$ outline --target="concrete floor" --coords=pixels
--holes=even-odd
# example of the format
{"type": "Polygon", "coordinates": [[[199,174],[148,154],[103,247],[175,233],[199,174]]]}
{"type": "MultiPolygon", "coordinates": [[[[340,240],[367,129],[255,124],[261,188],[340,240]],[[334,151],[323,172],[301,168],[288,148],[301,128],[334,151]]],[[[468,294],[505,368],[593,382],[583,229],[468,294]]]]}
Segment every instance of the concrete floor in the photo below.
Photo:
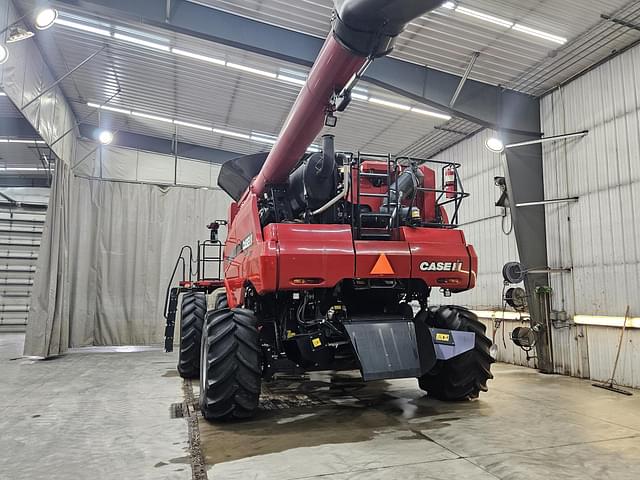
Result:
{"type": "Polygon", "coordinates": [[[313,375],[310,379],[283,378],[265,387],[262,411],[255,420],[236,424],[212,425],[190,412],[198,384],[183,383],[174,370],[176,355],[154,350],[133,353],[75,352],[47,362],[13,358],[20,356],[23,336],[3,333],[0,337],[0,478],[9,480],[28,479],[179,479],[202,478],[250,480],[285,479],[362,480],[391,479],[616,479],[640,479],[640,391],[630,398],[591,387],[589,382],[560,376],[544,376],[528,369],[501,364],[494,366],[495,379],[479,401],[447,404],[425,398],[411,379],[363,384],[354,376],[313,375]],[[192,459],[205,459],[204,471],[192,477],[192,459]],[[187,418],[174,418],[182,405],[187,418]]]}

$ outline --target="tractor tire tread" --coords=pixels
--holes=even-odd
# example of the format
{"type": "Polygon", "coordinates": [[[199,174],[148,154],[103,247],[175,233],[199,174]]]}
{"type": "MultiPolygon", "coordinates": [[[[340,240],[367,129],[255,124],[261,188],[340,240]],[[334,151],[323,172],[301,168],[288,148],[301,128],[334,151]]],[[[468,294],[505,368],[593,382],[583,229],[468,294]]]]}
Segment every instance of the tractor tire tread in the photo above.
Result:
{"type": "Polygon", "coordinates": [[[181,309],[180,336],[180,345],[178,359],[177,369],[181,377],[191,379],[198,378],[200,367],[200,348],[202,331],[206,312],[206,297],[204,293],[200,292],[188,292],[183,295],[181,309]]]}
{"type": "Polygon", "coordinates": [[[477,317],[474,313],[467,309],[455,306],[431,307],[428,313],[427,322],[431,327],[475,333],[475,344],[474,349],[446,361],[438,360],[436,367],[429,373],[424,375],[418,379],[420,388],[426,391],[428,395],[440,400],[451,401],[471,400],[478,398],[479,394],[488,390],[487,381],[493,378],[490,370],[491,364],[495,361],[490,353],[491,341],[486,335],[486,327],[477,317]]]}
{"type": "MultiPolygon", "coordinates": [[[[208,313],[205,326],[206,342],[203,338],[203,358],[207,359],[203,366],[206,370],[206,384],[200,386],[200,405],[203,415],[207,420],[218,421],[225,421],[249,418],[255,414],[258,407],[262,376],[261,353],[259,346],[259,335],[256,318],[251,310],[240,308],[230,309],[226,307],[208,313]]],[[[219,306],[222,302],[216,302],[219,306]]]]}

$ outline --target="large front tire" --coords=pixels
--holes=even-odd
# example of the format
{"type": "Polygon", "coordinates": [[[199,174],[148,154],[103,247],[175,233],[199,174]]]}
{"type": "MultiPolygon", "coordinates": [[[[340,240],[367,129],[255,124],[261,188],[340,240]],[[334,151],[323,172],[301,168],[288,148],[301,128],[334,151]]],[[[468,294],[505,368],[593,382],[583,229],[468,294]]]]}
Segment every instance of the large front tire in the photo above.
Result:
{"type": "Polygon", "coordinates": [[[492,342],[485,334],[486,328],[471,311],[461,307],[447,306],[443,307],[432,307],[426,312],[427,316],[426,322],[431,327],[458,331],[473,332],[475,336],[475,348],[449,360],[439,360],[432,370],[418,379],[420,388],[437,399],[448,401],[468,400],[477,398],[481,392],[487,392],[487,380],[494,378],[490,371],[491,364],[495,361],[490,352],[492,342]]]}
{"type": "Polygon", "coordinates": [[[177,369],[181,377],[191,379],[198,378],[200,369],[200,348],[203,325],[207,307],[207,303],[205,294],[201,292],[187,292],[183,295],[181,307],[180,338],[180,344],[177,369]]]}
{"type": "Polygon", "coordinates": [[[261,363],[261,352],[256,318],[251,310],[240,308],[223,308],[208,312],[201,347],[200,406],[203,416],[208,420],[234,420],[252,417],[257,411],[260,393],[262,372],[261,363]]]}

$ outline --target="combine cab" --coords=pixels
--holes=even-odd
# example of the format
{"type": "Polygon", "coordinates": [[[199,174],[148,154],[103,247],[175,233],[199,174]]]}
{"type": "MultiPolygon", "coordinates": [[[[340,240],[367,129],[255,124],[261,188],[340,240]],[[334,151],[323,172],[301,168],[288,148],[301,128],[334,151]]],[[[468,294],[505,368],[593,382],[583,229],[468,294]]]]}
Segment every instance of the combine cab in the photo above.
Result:
{"type": "MultiPolygon", "coordinates": [[[[350,101],[352,88],[373,59],[390,52],[395,38],[410,20],[440,5],[442,1],[396,0],[338,0],[332,30],[271,152],[238,158],[223,164],[217,183],[234,199],[229,210],[227,242],[224,248],[224,286],[216,291],[219,302],[210,306],[203,321],[201,335],[187,336],[183,319],[181,356],[199,351],[200,405],[204,416],[212,421],[251,417],[257,411],[261,382],[282,370],[360,370],[364,381],[397,378],[417,378],[420,387],[432,396],[450,401],[477,397],[491,377],[491,342],[485,335],[485,329],[472,312],[458,306],[429,307],[430,292],[438,288],[448,296],[475,287],[478,257],[456,225],[465,193],[458,174],[459,164],[373,154],[335,152],[333,135],[324,135],[321,152],[310,153],[306,151],[325,125],[335,125],[335,113],[344,110],[350,101]]],[[[196,368],[186,370],[193,377],[196,368]]]]}

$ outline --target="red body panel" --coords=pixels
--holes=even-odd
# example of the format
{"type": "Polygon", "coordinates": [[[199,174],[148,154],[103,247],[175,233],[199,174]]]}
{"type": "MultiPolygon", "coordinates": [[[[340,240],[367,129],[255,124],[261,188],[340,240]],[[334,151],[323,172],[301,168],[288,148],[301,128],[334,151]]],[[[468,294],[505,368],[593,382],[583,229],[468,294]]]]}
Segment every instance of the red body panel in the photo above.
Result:
{"type": "Polygon", "coordinates": [[[445,288],[458,292],[475,287],[477,258],[473,247],[467,245],[462,231],[449,229],[401,227],[398,232],[400,238],[394,241],[354,240],[349,225],[326,225],[295,223],[279,223],[267,225],[264,229],[264,236],[260,227],[255,193],[251,193],[242,201],[234,222],[230,226],[225,249],[225,285],[227,289],[229,305],[233,307],[243,304],[245,287],[250,283],[259,295],[282,290],[301,290],[333,287],[345,279],[388,278],[407,279],[411,278],[424,280],[432,288],[445,288]],[[386,256],[394,272],[388,275],[370,273],[382,253],[386,256]],[[313,279],[315,283],[306,285],[295,283],[293,279],[313,279]]]}
{"type": "Polygon", "coordinates": [[[369,241],[357,240],[353,243],[356,254],[356,267],[354,275],[350,278],[411,278],[412,261],[409,246],[405,241],[369,241]],[[370,274],[376,264],[382,253],[384,253],[394,272],[393,274],[370,274]]]}

